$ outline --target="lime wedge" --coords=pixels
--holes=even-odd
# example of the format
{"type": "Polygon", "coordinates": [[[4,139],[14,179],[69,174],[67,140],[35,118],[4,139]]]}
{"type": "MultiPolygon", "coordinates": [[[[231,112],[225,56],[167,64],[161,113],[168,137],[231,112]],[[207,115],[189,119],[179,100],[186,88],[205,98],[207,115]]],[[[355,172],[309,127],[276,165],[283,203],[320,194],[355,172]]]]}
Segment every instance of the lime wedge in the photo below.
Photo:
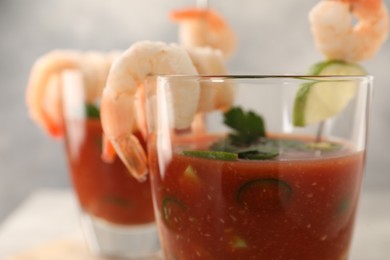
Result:
{"type": "Polygon", "coordinates": [[[360,65],[339,60],[330,60],[326,61],[320,62],[312,66],[309,71],[309,75],[313,75],[317,76],[321,75],[323,76],[327,75],[342,76],[355,76],[366,75],[367,73],[360,65]]]}
{"type": "MultiPolygon", "coordinates": [[[[293,112],[293,124],[296,126],[305,126],[311,124],[320,122],[337,114],[343,110],[354,97],[356,93],[356,82],[349,80],[335,80],[329,81],[313,82],[302,84],[296,95],[293,112]]],[[[367,75],[366,71],[359,65],[336,60],[331,60],[315,64],[310,71],[310,75],[319,76],[331,75],[338,76],[352,76],[367,75]]]]}

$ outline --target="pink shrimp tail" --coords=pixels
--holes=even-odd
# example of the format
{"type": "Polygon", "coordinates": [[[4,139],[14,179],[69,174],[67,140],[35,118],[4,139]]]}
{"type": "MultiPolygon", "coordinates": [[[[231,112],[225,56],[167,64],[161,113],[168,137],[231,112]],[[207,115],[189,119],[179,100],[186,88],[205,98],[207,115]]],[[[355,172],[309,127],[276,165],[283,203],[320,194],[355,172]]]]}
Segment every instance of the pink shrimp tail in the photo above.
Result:
{"type": "Polygon", "coordinates": [[[383,0],[339,0],[339,1],[350,5],[357,13],[371,15],[369,16],[375,15],[376,12],[380,11],[383,4],[383,0]]]}
{"type": "Polygon", "coordinates": [[[104,135],[103,134],[103,138],[102,151],[101,158],[104,162],[109,163],[113,163],[116,157],[116,153],[114,147],[108,138],[104,135]]]}
{"type": "Polygon", "coordinates": [[[43,121],[43,122],[45,126],[44,128],[45,128],[51,137],[55,138],[59,138],[63,137],[64,133],[64,128],[62,124],[55,123],[45,111],[43,111],[42,116],[44,120],[43,121]]]}
{"type": "Polygon", "coordinates": [[[147,169],[147,162],[145,149],[140,141],[134,133],[133,135],[134,127],[134,119],[123,111],[133,111],[134,103],[124,95],[117,97],[113,97],[108,94],[103,94],[103,97],[101,101],[101,119],[103,130],[105,134],[104,140],[104,146],[102,156],[102,160],[109,162],[113,160],[114,153],[116,153],[124,164],[132,176],[141,181],[146,179],[147,169]]]}
{"type": "Polygon", "coordinates": [[[364,7],[372,9],[373,8],[379,8],[383,0],[339,0],[339,1],[353,5],[357,5],[364,6],[364,7]]]}
{"type": "Polygon", "coordinates": [[[209,23],[211,27],[217,30],[226,27],[226,24],[224,20],[214,11],[208,9],[192,8],[187,8],[189,9],[178,10],[172,11],[170,16],[173,21],[177,21],[179,22],[185,20],[196,19],[200,19],[200,18],[204,19],[209,23]]]}
{"type": "Polygon", "coordinates": [[[129,134],[118,139],[111,141],[118,155],[119,156],[131,175],[138,180],[142,181],[146,180],[146,176],[148,172],[147,163],[147,159],[145,151],[137,137],[133,134],[129,134]]]}

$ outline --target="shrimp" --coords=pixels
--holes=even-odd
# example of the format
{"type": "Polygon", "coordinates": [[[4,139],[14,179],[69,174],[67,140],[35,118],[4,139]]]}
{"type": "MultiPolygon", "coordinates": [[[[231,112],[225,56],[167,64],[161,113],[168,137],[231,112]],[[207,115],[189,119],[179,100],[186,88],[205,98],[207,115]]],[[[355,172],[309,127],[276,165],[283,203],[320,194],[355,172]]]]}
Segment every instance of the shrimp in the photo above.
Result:
{"type": "MultiPolygon", "coordinates": [[[[135,117],[137,106],[136,94],[143,84],[147,76],[159,74],[183,74],[196,75],[197,72],[187,52],[182,48],[160,42],[141,41],[134,44],[117,59],[113,64],[108,75],[107,84],[103,91],[103,95],[101,101],[101,120],[105,136],[110,140],[116,152],[132,175],[139,180],[143,180],[147,172],[147,163],[146,154],[138,139],[134,134],[137,129],[137,121],[135,117]]],[[[177,129],[184,129],[189,127],[195,115],[200,94],[199,83],[192,81],[184,89],[180,84],[172,85],[172,91],[174,126],[177,129]]]]}
{"type": "Polygon", "coordinates": [[[375,55],[388,36],[389,26],[389,17],[387,8],[381,0],[329,0],[318,3],[311,11],[309,17],[312,32],[318,49],[329,59],[338,59],[353,62],[357,62],[371,58],[375,55]],[[358,17],[358,23],[354,26],[354,16],[358,17]]]}
{"type": "Polygon", "coordinates": [[[222,53],[220,50],[209,48],[211,47],[197,47],[187,50],[195,67],[199,75],[205,75],[205,80],[200,82],[200,96],[198,105],[197,114],[194,119],[191,128],[192,134],[201,135],[206,132],[206,127],[204,115],[203,113],[215,110],[226,110],[232,106],[234,95],[234,86],[224,81],[219,84],[215,82],[211,83],[207,78],[207,75],[227,75],[227,69],[225,65],[222,53]]]}
{"type": "MultiPolygon", "coordinates": [[[[60,136],[63,134],[62,123],[59,114],[53,112],[50,114],[45,106],[48,94],[50,91],[45,91],[50,85],[51,95],[52,98],[49,98],[49,103],[53,105],[53,103],[59,100],[59,88],[57,84],[60,71],[66,69],[75,69],[80,62],[80,58],[77,52],[73,51],[52,51],[37,60],[33,66],[30,76],[27,90],[26,99],[30,114],[34,121],[48,131],[53,136],[60,136]]],[[[55,109],[58,110],[57,104],[55,109]]]]}
{"type": "Polygon", "coordinates": [[[26,96],[26,100],[30,115],[35,122],[46,130],[54,137],[61,137],[63,134],[63,128],[61,102],[61,86],[60,74],[66,70],[79,70],[83,75],[85,90],[85,95],[88,102],[93,102],[100,97],[113,57],[118,56],[117,52],[105,54],[96,52],[82,52],[67,50],[55,50],[44,55],[37,60],[33,66],[30,75],[26,96]]]}
{"type": "Polygon", "coordinates": [[[231,57],[236,47],[237,42],[236,37],[232,29],[224,20],[224,19],[215,12],[208,9],[190,8],[188,9],[173,11],[171,15],[172,20],[179,22],[179,41],[181,45],[188,49],[195,47],[201,47],[208,46],[216,49],[220,49],[226,58],[231,57]]]}
{"type": "MultiPolygon", "coordinates": [[[[211,84],[207,81],[201,82],[200,97],[197,112],[207,112],[215,110],[226,110],[230,108],[232,104],[234,95],[234,86],[225,82],[218,84],[214,82],[211,84]]],[[[208,47],[198,47],[187,50],[199,75],[227,75],[227,69],[225,65],[221,51],[219,50],[208,47]]]]}

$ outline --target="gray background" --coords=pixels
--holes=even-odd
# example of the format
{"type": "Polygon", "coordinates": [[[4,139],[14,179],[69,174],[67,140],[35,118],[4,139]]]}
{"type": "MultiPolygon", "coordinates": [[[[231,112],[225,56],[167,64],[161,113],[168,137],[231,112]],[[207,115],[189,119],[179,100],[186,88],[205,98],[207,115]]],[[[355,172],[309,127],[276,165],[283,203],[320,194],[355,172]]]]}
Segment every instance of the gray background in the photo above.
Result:
{"type": "MultiPolygon", "coordinates": [[[[169,42],[176,41],[177,26],[168,20],[168,12],[173,9],[193,5],[196,1],[180,0],[66,0],[0,0],[0,220],[7,216],[32,190],[42,187],[70,187],[62,143],[51,139],[35,126],[28,116],[25,104],[25,90],[30,68],[37,57],[55,48],[94,49],[99,50],[124,49],[134,42],[140,40],[160,40],[169,42]]],[[[235,56],[229,62],[230,72],[237,74],[269,74],[304,73],[310,65],[323,58],[316,50],[311,37],[307,20],[308,11],[318,0],[275,1],[242,0],[238,1],[214,0],[211,5],[227,18],[237,33],[240,42],[235,56]]],[[[375,100],[372,112],[367,169],[364,190],[390,189],[389,131],[390,127],[390,41],[388,41],[374,59],[363,64],[367,70],[375,76],[375,100]]],[[[389,7],[390,0],[384,0],[389,7]]]]}

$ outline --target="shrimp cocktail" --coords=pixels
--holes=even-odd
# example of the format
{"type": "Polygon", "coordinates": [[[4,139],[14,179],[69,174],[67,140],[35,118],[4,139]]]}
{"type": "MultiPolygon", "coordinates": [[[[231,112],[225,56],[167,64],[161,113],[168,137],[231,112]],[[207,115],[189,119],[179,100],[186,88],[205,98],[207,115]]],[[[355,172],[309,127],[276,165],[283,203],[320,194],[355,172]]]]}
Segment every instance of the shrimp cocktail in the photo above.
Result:
{"type": "MultiPolygon", "coordinates": [[[[149,180],[141,182],[132,177],[122,162],[115,155],[109,142],[103,137],[100,119],[100,99],[112,61],[119,56],[119,53],[107,53],[68,51],[53,51],[40,58],[33,67],[29,84],[27,99],[31,115],[38,125],[42,126],[51,136],[64,138],[68,164],[72,182],[82,213],[82,226],[87,241],[92,251],[100,255],[117,256],[143,256],[159,250],[157,231],[155,226],[150,184],[149,180]]],[[[141,124],[141,117],[133,113],[132,117],[137,118],[139,125],[135,131],[135,138],[144,147],[144,128],[141,124]]]]}
{"type": "MultiPolygon", "coordinates": [[[[294,259],[323,260],[348,259],[364,169],[369,108],[372,89],[372,78],[358,62],[373,55],[384,41],[388,30],[388,20],[386,8],[381,1],[359,1],[336,0],[320,2],[309,15],[317,45],[328,59],[315,65],[307,76],[223,76],[226,72],[220,52],[209,48],[191,49],[159,42],[140,42],[133,45],[119,58],[110,71],[102,100],[102,121],[105,134],[129,169],[149,168],[156,218],[165,259],[294,259]],[[147,155],[137,136],[137,122],[129,113],[137,104],[136,92],[140,89],[144,90],[147,132],[147,155]],[[360,19],[356,25],[351,21],[354,14],[360,19]],[[219,76],[205,75],[209,71],[219,76]],[[373,42],[366,41],[371,37],[373,42]]],[[[136,176],[141,179],[147,176],[143,173],[136,176]]]]}
{"type": "MultiPolygon", "coordinates": [[[[117,153],[133,176],[141,182],[147,175],[147,155],[143,144],[137,136],[139,128],[146,129],[146,122],[144,113],[145,97],[154,93],[155,89],[145,90],[144,85],[145,80],[151,75],[191,75],[206,74],[227,75],[225,60],[233,54],[236,44],[235,34],[223,17],[211,9],[193,8],[186,8],[171,12],[171,18],[179,24],[179,44],[168,44],[161,42],[144,41],[135,43],[119,57],[112,67],[108,76],[107,85],[102,98],[102,125],[108,146],[117,153]],[[130,115],[137,112],[140,119],[130,115]]],[[[205,99],[213,98],[218,100],[218,106],[225,106],[232,98],[231,91],[222,96],[222,90],[217,94],[205,88],[202,94],[205,99]]],[[[179,99],[180,97],[195,94],[195,97],[199,91],[198,86],[194,86],[185,91],[178,90],[178,96],[174,99],[180,103],[187,101],[179,99]]],[[[204,107],[208,110],[213,108],[204,107]]]]}
{"type": "MultiPolygon", "coordinates": [[[[367,114],[371,80],[369,76],[290,77],[252,76],[159,76],[150,80],[148,87],[158,89],[148,99],[150,131],[148,139],[150,172],[157,220],[163,249],[167,259],[346,259],[350,246],[364,167],[367,114]],[[353,88],[355,94],[337,115],[328,115],[323,126],[313,121],[303,127],[294,125],[296,118],[305,117],[312,108],[301,106],[300,87],[309,85],[321,94],[335,88],[353,88]],[[216,99],[204,99],[202,94],[203,90],[223,96],[234,94],[228,106],[219,107],[216,99]],[[192,92],[192,98],[180,97],[185,103],[176,102],[177,88],[189,89],[198,84],[200,91],[197,96],[192,92]]],[[[326,96],[327,103],[338,107],[337,101],[326,96]]],[[[307,99],[318,99],[308,93],[307,99]]],[[[318,109],[327,109],[319,105],[318,109]]]]}
{"type": "MultiPolygon", "coordinates": [[[[148,164],[150,174],[155,210],[165,259],[305,259],[344,259],[347,255],[351,240],[364,166],[368,110],[371,90],[371,76],[211,76],[187,75],[201,70],[192,64],[193,59],[186,49],[157,42],[140,42],[131,46],[112,67],[102,99],[102,120],[105,133],[121,156],[134,168],[148,164]],[[145,154],[134,154],[128,147],[140,146],[138,151],[143,152],[141,144],[137,144],[133,127],[136,122],[122,113],[126,104],[132,110],[136,99],[131,93],[145,86],[148,133],[148,161],[144,161],[145,154]],[[154,73],[176,74],[176,76],[146,76],[154,73]],[[338,107],[337,111],[328,111],[329,107],[338,107]]],[[[323,66],[331,70],[343,68],[349,71],[364,72],[359,65],[343,64],[337,66],[332,62],[323,66]]]]}

